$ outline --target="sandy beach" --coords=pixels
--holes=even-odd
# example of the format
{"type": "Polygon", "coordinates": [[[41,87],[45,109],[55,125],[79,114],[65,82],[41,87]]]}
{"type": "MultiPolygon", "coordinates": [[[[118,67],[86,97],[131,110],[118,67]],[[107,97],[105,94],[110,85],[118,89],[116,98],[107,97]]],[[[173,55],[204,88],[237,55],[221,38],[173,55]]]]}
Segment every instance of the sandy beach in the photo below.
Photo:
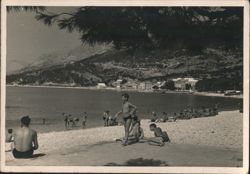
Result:
{"type": "Polygon", "coordinates": [[[222,93],[218,93],[206,92],[195,92],[192,94],[197,95],[205,96],[218,97],[232,98],[236,98],[243,99],[243,94],[237,95],[226,96],[222,93]]]}
{"type": "MultiPolygon", "coordinates": [[[[213,117],[196,118],[188,120],[178,120],[175,122],[157,123],[157,125],[168,132],[171,142],[163,147],[159,147],[151,146],[146,143],[138,143],[124,147],[119,143],[114,142],[114,138],[119,138],[124,136],[124,130],[122,126],[92,128],[88,129],[66,131],[56,132],[42,133],[38,135],[38,139],[40,147],[35,153],[38,157],[31,159],[27,159],[17,160],[12,157],[11,152],[6,152],[6,165],[25,165],[38,166],[45,165],[56,166],[67,165],[72,166],[77,165],[81,166],[112,165],[129,165],[132,159],[135,165],[138,161],[144,164],[151,163],[148,165],[179,166],[232,166],[237,167],[242,166],[243,122],[243,115],[237,111],[224,111],[213,117]],[[192,154],[192,160],[189,158],[192,154]]],[[[142,127],[144,130],[145,137],[152,137],[153,133],[148,129],[149,120],[142,120],[142,127]]]]}

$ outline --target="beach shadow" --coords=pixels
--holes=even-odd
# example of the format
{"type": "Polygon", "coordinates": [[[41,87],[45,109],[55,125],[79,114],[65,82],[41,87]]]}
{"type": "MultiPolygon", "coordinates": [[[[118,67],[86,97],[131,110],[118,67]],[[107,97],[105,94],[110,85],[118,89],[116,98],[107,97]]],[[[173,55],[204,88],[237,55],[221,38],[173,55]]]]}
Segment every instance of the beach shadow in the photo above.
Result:
{"type": "Polygon", "coordinates": [[[31,160],[36,159],[38,158],[46,155],[47,154],[42,153],[37,153],[39,154],[34,154],[28,159],[33,159],[31,160]]]}
{"type": "Polygon", "coordinates": [[[106,166],[168,166],[168,164],[164,161],[151,159],[137,158],[135,159],[131,159],[127,161],[123,164],[119,164],[112,162],[105,165],[106,166]]]}

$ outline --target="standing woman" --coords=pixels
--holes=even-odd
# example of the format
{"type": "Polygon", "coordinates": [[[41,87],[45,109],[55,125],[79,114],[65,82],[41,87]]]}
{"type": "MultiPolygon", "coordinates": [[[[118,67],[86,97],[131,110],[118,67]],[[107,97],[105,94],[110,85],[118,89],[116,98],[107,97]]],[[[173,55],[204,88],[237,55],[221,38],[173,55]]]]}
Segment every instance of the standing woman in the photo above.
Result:
{"type": "Polygon", "coordinates": [[[130,125],[131,127],[132,118],[135,113],[136,109],[137,109],[135,105],[134,105],[129,102],[128,103],[129,95],[127,93],[123,93],[125,94],[122,94],[122,110],[116,114],[118,115],[122,114],[124,122],[125,133],[124,142],[123,140],[122,145],[124,145],[124,146],[128,145],[128,140],[130,125]]]}

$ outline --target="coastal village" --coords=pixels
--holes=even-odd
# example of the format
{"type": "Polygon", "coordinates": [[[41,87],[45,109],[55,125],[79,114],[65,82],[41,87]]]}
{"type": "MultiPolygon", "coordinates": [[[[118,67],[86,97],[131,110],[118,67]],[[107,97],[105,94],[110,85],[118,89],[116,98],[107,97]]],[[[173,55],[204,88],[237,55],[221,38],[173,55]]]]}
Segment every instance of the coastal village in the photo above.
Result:
{"type": "MultiPolygon", "coordinates": [[[[138,90],[149,91],[161,89],[165,88],[166,86],[167,81],[160,81],[154,82],[148,81],[142,82],[136,81],[129,79],[119,79],[112,83],[112,87],[116,88],[117,89],[138,90]],[[124,82],[125,80],[125,84],[124,82]]],[[[174,89],[183,91],[188,90],[195,90],[195,85],[198,81],[197,79],[191,78],[176,78],[171,80],[173,81],[172,87],[169,87],[169,89],[174,89]]],[[[104,83],[98,83],[97,86],[97,88],[101,89],[102,88],[107,88],[108,86],[104,83]]]]}
{"type": "Polygon", "coordinates": [[[159,81],[155,80],[149,81],[141,81],[133,79],[127,78],[123,78],[121,77],[111,83],[108,84],[104,82],[100,82],[95,86],[85,87],[81,87],[76,84],[73,79],[72,79],[71,83],[64,84],[62,83],[46,82],[41,85],[42,84],[36,83],[35,83],[31,85],[22,85],[22,78],[21,78],[17,81],[9,84],[6,86],[30,86],[37,87],[35,86],[46,87],[68,87],[79,88],[98,89],[105,90],[103,89],[112,90],[136,91],[141,92],[161,92],[172,91],[179,92],[198,93],[203,95],[226,96],[230,96],[242,98],[243,91],[239,90],[231,89],[233,90],[227,90],[223,91],[223,90],[216,91],[200,92],[196,89],[196,85],[199,80],[201,80],[196,78],[190,77],[182,77],[174,78],[169,80],[159,81]]]}

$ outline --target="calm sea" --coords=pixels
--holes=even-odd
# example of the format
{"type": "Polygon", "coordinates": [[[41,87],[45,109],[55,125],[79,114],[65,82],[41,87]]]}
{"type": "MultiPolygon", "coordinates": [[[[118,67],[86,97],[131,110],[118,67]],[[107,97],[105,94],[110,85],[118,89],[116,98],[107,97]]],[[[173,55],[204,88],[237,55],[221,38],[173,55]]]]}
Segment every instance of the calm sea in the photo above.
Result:
{"type": "MultiPolygon", "coordinates": [[[[14,128],[18,126],[21,116],[28,115],[32,118],[32,122],[31,127],[41,132],[56,131],[64,130],[64,120],[62,113],[67,113],[80,118],[83,113],[87,112],[88,116],[87,123],[87,128],[101,126],[103,125],[102,114],[104,110],[110,110],[112,115],[121,109],[121,94],[123,93],[118,91],[104,90],[70,89],[71,88],[48,88],[26,87],[6,87],[6,128],[14,128]],[[44,117],[46,120],[45,125],[41,124],[44,117]]],[[[159,117],[164,110],[169,113],[178,112],[183,109],[188,105],[195,107],[202,106],[212,106],[216,103],[218,103],[221,110],[234,110],[238,108],[238,103],[243,101],[241,99],[203,96],[181,93],[150,93],[128,92],[130,96],[130,102],[138,107],[138,114],[140,118],[149,118],[151,111],[156,111],[159,117]]],[[[81,128],[79,123],[77,128],[81,128]]]]}

